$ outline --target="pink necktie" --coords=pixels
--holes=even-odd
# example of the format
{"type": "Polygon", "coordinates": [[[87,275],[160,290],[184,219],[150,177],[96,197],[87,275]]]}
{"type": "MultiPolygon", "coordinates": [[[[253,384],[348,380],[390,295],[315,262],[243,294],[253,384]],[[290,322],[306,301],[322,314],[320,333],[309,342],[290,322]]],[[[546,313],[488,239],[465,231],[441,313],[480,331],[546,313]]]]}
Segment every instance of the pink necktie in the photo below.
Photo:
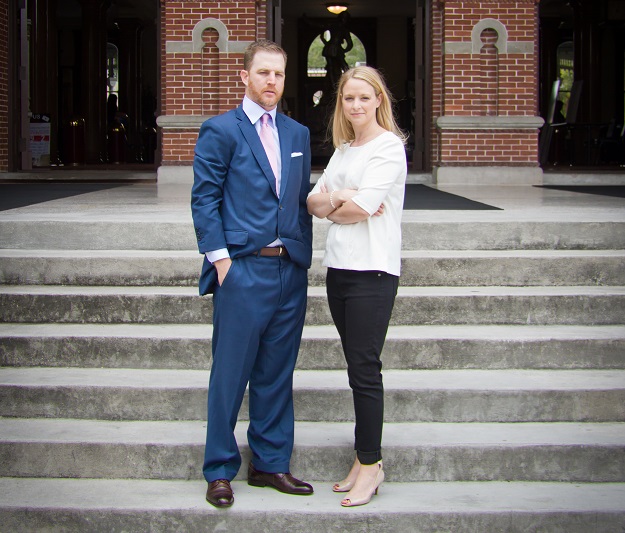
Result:
{"type": "Polygon", "coordinates": [[[262,115],[261,119],[260,138],[265,150],[275,177],[276,177],[276,192],[279,196],[279,186],[277,164],[277,154],[274,136],[268,121],[270,117],[268,113],[262,115]]]}

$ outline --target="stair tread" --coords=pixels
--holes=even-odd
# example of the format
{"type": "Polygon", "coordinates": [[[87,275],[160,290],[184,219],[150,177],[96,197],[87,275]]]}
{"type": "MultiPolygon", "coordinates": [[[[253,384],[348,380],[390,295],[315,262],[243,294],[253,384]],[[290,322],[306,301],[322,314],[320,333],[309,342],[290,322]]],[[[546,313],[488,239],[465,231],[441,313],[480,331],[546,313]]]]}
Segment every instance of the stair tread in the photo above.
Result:
{"type": "MultiPolygon", "coordinates": [[[[384,370],[385,391],[482,391],[487,394],[502,391],[520,393],[524,391],[593,391],[625,390],[625,370],[489,370],[462,369],[458,370],[384,370]]],[[[126,389],[131,388],[205,390],[210,372],[206,370],[164,369],[141,369],[37,367],[28,368],[0,367],[0,386],[52,388],[68,387],[83,388],[107,388],[126,389]]],[[[296,370],[294,374],[294,390],[322,390],[348,389],[346,372],[342,370],[296,370]]]]}
{"type": "MultiPolygon", "coordinates": [[[[625,250],[604,249],[582,250],[558,249],[515,249],[493,250],[401,250],[401,257],[408,258],[504,258],[510,257],[519,258],[564,258],[625,257],[625,250]]],[[[167,258],[196,259],[201,262],[201,254],[196,250],[165,250],[89,249],[40,249],[2,248],[0,252],[0,258],[112,258],[156,258],[163,257],[167,258]]],[[[324,250],[313,250],[313,257],[320,259],[324,255],[324,250]]]]}
{"type": "MultiPolygon", "coordinates": [[[[571,286],[561,286],[399,286],[397,297],[427,296],[431,297],[478,296],[567,296],[621,295],[625,294],[625,286],[609,285],[611,286],[595,285],[571,286]]],[[[29,285],[0,285],[0,295],[65,296],[108,296],[112,295],[137,296],[158,296],[199,297],[197,287],[191,286],[117,286],[29,285]]],[[[327,289],[323,286],[308,286],[308,297],[325,298],[327,289]]]]}
{"type": "MultiPolygon", "coordinates": [[[[385,480],[378,495],[367,506],[357,508],[359,516],[391,515],[397,513],[454,513],[465,514],[521,512],[526,513],[549,512],[568,513],[625,511],[625,483],[495,482],[429,482],[395,483],[385,480]]],[[[225,520],[226,513],[207,504],[205,500],[206,482],[201,480],[62,479],[57,478],[0,478],[0,509],[59,510],[93,510],[108,511],[115,509],[121,512],[142,511],[166,512],[174,510],[221,516],[225,520]]],[[[277,518],[276,512],[308,515],[312,513],[337,514],[347,523],[353,515],[339,506],[341,495],[332,492],[330,482],[314,482],[315,493],[312,497],[298,498],[267,489],[252,488],[244,481],[234,481],[232,485],[236,502],[226,515],[243,515],[250,512],[267,514],[277,518]]]]}
{"type": "Polygon", "coordinates": [[[197,250],[148,250],[126,249],[46,249],[2,248],[0,251],[0,258],[14,258],[18,257],[33,258],[39,257],[44,258],[113,258],[117,257],[128,258],[146,258],[161,257],[203,259],[197,250]]]}
{"type": "MultiPolygon", "coordinates": [[[[625,338],[625,325],[601,325],[597,326],[581,325],[457,325],[396,326],[389,326],[387,340],[406,339],[411,340],[436,339],[506,341],[557,340],[617,340],[625,338]]],[[[212,334],[212,324],[136,324],[130,323],[118,324],[36,323],[0,323],[0,337],[97,337],[125,337],[155,339],[210,339],[212,334]]],[[[303,339],[338,339],[338,333],[333,325],[306,325],[303,332],[303,339]]]]}
{"type": "MultiPolygon", "coordinates": [[[[1,213],[0,260],[5,281],[48,285],[0,285],[5,319],[23,323],[0,322],[0,350],[7,366],[0,368],[0,390],[8,417],[0,418],[0,446],[3,468],[0,479],[0,520],[8,529],[84,529],[86,523],[98,529],[259,530],[354,530],[409,531],[415,529],[485,531],[530,530],[607,531],[625,523],[624,422],[621,399],[625,396],[625,320],[622,303],[625,292],[625,211],[615,203],[583,209],[570,205],[520,204],[500,211],[407,211],[403,213],[405,275],[398,293],[397,322],[388,331],[384,377],[389,399],[384,434],[387,480],[370,504],[353,512],[341,508],[329,482],[347,466],[353,446],[350,393],[338,336],[327,312],[322,257],[328,222],[315,220],[313,266],[310,272],[310,324],[304,328],[302,355],[293,379],[301,416],[295,430],[294,474],[315,480],[315,497],[299,498],[247,486],[244,466],[233,484],[237,502],[227,513],[207,505],[200,469],[206,429],[205,397],[210,371],[210,298],[199,299],[195,279],[202,257],[197,250],[186,190],[174,204],[149,201],[147,213],[138,213],[135,204],[86,204],[79,209],[61,210],[52,206],[1,213]],[[33,418],[58,414],[93,418],[33,418]],[[201,323],[191,324],[182,314],[185,309],[201,323]],[[118,403],[128,398],[129,412],[122,414],[118,403]],[[165,415],[186,420],[160,421],[165,415]]],[[[246,462],[250,455],[244,420],[235,429],[246,462]]],[[[508,199],[513,190],[488,192],[508,199]]]]}
{"type": "MultiPolygon", "coordinates": [[[[473,447],[594,446],[623,448],[625,444],[625,422],[579,423],[575,422],[471,423],[459,423],[403,422],[385,424],[384,433],[385,449],[397,447],[441,446],[445,447],[464,446],[473,447]]],[[[202,421],[109,421],[53,418],[24,419],[20,418],[0,418],[0,443],[63,443],[186,446],[200,446],[204,444],[206,423],[202,421]]],[[[301,450],[349,446],[353,441],[353,422],[296,422],[295,433],[295,447],[301,450]]],[[[235,435],[239,443],[246,442],[247,422],[239,422],[235,430],[235,435]]]]}
{"type": "MultiPolygon", "coordinates": [[[[104,209],[97,204],[83,204],[83,209],[59,210],[57,204],[37,206],[42,210],[35,213],[22,210],[11,210],[1,214],[0,222],[7,224],[69,224],[100,225],[104,228],[132,226],[150,228],[156,224],[186,229],[193,228],[188,197],[178,205],[168,203],[146,210],[130,202],[116,202],[114,208],[104,209]]],[[[435,216],[431,210],[403,210],[402,215],[402,225],[414,224],[434,226],[462,224],[528,224],[532,226],[544,224],[560,224],[564,225],[606,223],[618,224],[625,221],[625,214],[620,204],[613,206],[573,207],[561,208],[521,205],[518,209],[490,210],[434,210],[435,216]]],[[[313,217],[313,227],[329,227],[330,221],[313,217]]]]}

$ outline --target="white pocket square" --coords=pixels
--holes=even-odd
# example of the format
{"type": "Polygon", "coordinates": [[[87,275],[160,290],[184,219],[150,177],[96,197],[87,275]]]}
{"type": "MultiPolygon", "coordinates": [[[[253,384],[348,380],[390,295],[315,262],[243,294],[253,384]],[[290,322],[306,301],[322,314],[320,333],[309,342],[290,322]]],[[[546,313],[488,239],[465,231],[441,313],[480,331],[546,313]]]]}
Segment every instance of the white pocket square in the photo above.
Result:
{"type": "Polygon", "coordinates": [[[296,157],[303,156],[303,153],[301,152],[293,152],[291,155],[292,158],[296,157]]]}

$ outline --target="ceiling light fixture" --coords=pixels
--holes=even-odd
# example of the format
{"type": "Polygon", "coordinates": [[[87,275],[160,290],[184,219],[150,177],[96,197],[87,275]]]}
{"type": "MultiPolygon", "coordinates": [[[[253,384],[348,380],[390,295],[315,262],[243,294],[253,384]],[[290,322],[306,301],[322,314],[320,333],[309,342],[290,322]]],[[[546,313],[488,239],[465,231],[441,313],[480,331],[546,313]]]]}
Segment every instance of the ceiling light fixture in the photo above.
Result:
{"type": "Polygon", "coordinates": [[[342,3],[328,3],[330,4],[326,4],[326,7],[329,12],[333,14],[337,15],[347,10],[348,8],[348,4],[342,3]]]}

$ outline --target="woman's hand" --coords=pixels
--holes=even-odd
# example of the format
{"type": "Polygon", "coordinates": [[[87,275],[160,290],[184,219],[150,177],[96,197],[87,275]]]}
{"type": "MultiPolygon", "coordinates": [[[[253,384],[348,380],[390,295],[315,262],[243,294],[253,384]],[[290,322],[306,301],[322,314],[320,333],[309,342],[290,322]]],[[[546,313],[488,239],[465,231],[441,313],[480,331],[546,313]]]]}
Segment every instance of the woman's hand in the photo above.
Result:
{"type": "Polygon", "coordinates": [[[307,201],[308,212],[313,215],[321,219],[326,218],[333,220],[329,216],[336,212],[342,206],[356,195],[358,191],[355,189],[332,190],[330,193],[327,186],[322,181],[319,186],[319,192],[309,197],[307,201]]]}
{"type": "Polygon", "coordinates": [[[358,189],[343,189],[339,190],[333,191],[333,199],[335,206],[339,207],[350,200],[358,193],[358,189]]]}
{"type": "MultiPolygon", "coordinates": [[[[338,208],[346,202],[353,198],[357,194],[358,190],[356,189],[344,189],[338,190],[331,191],[332,203],[338,208]]],[[[329,192],[325,184],[321,184],[320,189],[321,193],[327,193],[329,192]]]]}

